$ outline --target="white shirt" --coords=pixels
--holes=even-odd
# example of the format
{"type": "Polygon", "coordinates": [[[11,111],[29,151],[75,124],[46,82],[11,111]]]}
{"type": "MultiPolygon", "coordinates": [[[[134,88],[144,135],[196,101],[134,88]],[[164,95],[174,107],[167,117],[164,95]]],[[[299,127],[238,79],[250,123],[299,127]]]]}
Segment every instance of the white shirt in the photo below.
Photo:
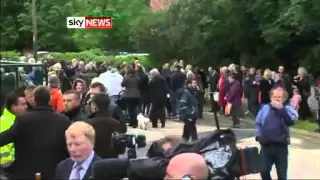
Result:
{"type": "Polygon", "coordinates": [[[100,75],[99,80],[106,88],[108,92],[109,96],[111,96],[118,95],[121,90],[122,89],[121,84],[123,80],[123,76],[118,73],[119,72],[107,73],[107,72],[100,75]]]}

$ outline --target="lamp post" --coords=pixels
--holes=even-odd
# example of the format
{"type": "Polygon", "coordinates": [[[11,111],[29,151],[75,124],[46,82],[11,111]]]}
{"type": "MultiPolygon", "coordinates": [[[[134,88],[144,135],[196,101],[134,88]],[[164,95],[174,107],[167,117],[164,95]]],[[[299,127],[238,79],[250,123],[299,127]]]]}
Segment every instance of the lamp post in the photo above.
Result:
{"type": "Polygon", "coordinates": [[[32,23],[33,39],[33,56],[36,61],[37,61],[37,21],[36,17],[37,19],[36,14],[36,0],[32,0],[32,23]]]}

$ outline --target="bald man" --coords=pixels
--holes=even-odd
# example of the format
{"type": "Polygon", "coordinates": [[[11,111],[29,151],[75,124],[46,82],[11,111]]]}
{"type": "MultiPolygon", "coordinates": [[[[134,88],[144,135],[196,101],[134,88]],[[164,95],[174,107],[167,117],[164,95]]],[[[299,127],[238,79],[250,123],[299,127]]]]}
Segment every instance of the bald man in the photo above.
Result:
{"type": "Polygon", "coordinates": [[[185,177],[188,177],[192,179],[208,179],[209,171],[205,161],[204,157],[198,154],[194,153],[182,153],[172,158],[169,163],[167,167],[166,173],[165,180],[177,179],[181,179],[185,177]]]}

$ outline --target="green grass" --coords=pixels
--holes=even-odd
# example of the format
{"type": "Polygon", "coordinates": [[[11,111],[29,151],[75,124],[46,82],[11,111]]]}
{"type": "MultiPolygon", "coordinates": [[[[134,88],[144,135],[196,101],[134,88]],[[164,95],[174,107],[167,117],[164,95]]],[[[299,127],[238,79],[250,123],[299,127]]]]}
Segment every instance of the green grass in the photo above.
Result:
{"type": "Polygon", "coordinates": [[[304,130],[309,132],[313,132],[319,128],[318,124],[314,121],[316,120],[308,120],[304,121],[298,120],[293,127],[293,128],[298,129],[304,130]]]}

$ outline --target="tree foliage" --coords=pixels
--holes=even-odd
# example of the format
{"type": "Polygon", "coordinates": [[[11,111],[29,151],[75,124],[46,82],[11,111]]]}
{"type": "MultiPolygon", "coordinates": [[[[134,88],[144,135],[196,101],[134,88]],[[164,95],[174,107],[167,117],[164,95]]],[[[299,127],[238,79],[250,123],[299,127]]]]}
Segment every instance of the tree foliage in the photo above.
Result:
{"type": "MultiPolygon", "coordinates": [[[[148,4],[145,0],[46,0],[37,0],[37,14],[39,34],[39,48],[44,50],[64,52],[86,50],[99,48],[105,50],[117,52],[122,51],[150,53],[157,64],[174,58],[178,58],[202,65],[219,65],[234,62],[250,65],[263,66],[275,66],[281,63],[291,66],[300,65],[296,63],[299,59],[300,64],[309,67],[314,70],[320,70],[320,0],[312,0],[206,0],[199,1],[191,0],[175,0],[168,10],[156,12],[150,11],[148,4]],[[72,30],[66,28],[66,16],[87,16],[94,13],[109,14],[119,14],[113,21],[113,30],[99,30],[95,29],[89,30],[82,29],[72,30]]],[[[31,11],[30,2],[18,1],[1,1],[1,48],[7,50],[19,50],[32,44],[31,11]]]]}

